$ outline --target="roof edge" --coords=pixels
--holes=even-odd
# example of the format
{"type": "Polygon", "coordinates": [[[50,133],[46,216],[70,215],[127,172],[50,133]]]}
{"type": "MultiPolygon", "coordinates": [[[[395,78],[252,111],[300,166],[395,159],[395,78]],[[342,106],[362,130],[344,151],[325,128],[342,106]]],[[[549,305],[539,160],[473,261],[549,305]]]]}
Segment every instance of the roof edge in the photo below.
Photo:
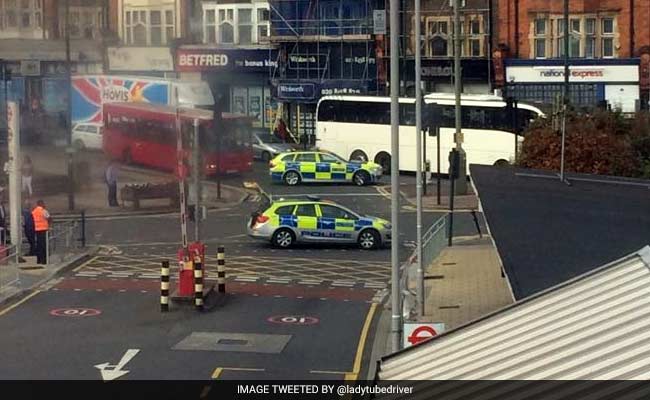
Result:
{"type": "Polygon", "coordinates": [[[650,245],[647,245],[642,248],[634,252],[571,279],[522,299],[495,311],[468,322],[451,330],[442,333],[431,338],[419,345],[409,347],[387,355],[383,357],[380,357],[375,379],[377,379],[381,368],[381,364],[385,361],[408,352],[418,349],[422,346],[427,346],[443,337],[464,329],[483,321],[489,319],[526,303],[580,281],[602,272],[618,264],[635,257],[639,257],[646,265],[650,270],[650,245]]]}

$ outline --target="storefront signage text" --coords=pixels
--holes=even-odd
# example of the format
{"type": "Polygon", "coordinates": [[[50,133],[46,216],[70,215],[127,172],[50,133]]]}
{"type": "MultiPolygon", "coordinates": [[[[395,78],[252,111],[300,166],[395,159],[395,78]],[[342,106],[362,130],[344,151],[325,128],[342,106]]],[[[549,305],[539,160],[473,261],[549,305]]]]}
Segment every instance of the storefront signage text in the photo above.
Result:
{"type": "MultiPolygon", "coordinates": [[[[577,78],[582,78],[603,77],[604,75],[604,70],[574,70],[570,72],[570,76],[577,78]]],[[[540,73],[540,77],[564,77],[564,70],[541,70],[540,73]]]]}
{"type": "Polygon", "coordinates": [[[184,49],[182,48],[177,51],[177,71],[192,72],[218,70],[226,70],[244,72],[267,72],[269,68],[277,66],[277,51],[262,50],[258,49],[250,50],[234,49],[230,50],[218,49],[184,49]]]}
{"type": "Polygon", "coordinates": [[[228,66],[228,57],[224,54],[179,54],[179,66],[184,67],[209,67],[228,66]]]}

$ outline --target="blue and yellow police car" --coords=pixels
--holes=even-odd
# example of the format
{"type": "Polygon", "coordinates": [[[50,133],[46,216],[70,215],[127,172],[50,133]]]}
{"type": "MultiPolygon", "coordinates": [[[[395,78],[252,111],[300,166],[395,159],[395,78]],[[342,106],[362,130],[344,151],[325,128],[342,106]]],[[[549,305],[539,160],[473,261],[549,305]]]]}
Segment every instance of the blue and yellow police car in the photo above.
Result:
{"type": "Polygon", "coordinates": [[[269,162],[270,175],[273,182],[283,182],[291,187],[302,182],[352,182],[357,185],[361,186],[379,181],[383,173],[382,166],[373,162],[367,162],[347,161],[333,153],[325,151],[300,151],[280,154],[269,162]]]}
{"type": "Polygon", "coordinates": [[[360,215],[332,201],[322,200],[313,196],[309,196],[305,199],[280,199],[274,203],[269,197],[260,210],[252,214],[247,227],[248,235],[253,238],[267,240],[277,247],[287,248],[296,243],[356,243],[363,249],[375,249],[391,243],[391,225],[388,221],[376,217],[360,215]]]}

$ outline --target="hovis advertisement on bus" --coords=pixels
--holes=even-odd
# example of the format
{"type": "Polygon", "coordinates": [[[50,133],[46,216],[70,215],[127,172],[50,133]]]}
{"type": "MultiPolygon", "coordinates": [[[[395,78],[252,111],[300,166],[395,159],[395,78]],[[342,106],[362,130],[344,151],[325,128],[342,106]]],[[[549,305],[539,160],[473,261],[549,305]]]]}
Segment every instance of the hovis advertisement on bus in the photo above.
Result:
{"type": "Polygon", "coordinates": [[[101,75],[80,75],[72,77],[72,125],[80,123],[102,123],[102,105],[106,103],[121,102],[140,102],[167,105],[176,105],[176,92],[178,92],[178,105],[185,107],[211,107],[214,103],[213,96],[207,83],[202,81],[181,81],[172,79],[101,75]]]}

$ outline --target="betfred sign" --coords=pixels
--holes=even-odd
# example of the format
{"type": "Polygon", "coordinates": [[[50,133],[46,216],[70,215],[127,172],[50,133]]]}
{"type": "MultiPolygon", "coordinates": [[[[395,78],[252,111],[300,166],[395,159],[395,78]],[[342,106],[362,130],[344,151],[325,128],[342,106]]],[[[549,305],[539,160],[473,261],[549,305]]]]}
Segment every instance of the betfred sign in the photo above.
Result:
{"type": "Polygon", "coordinates": [[[182,72],[221,71],[252,72],[268,72],[270,68],[277,66],[277,50],[259,49],[252,49],[248,50],[238,49],[220,49],[198,48],[182,48],[177,50],[176,57],[176,70],[182,72]]]}
{"type": "MultiPolygon", "coordinates": [[[[589,66],[580,65],[578,66],[570,66],[569,71],[569,81],[574,83],[591,82],[591,83],[638,82],[639,76],[639,69],[638,65],[599,65],[589,66]]],[[[564,68],[561,66],[506,66],[506,82],[511,83],[537,83],[564,82],[564,68]]]]}
{"type": "Polygon", "coordinates": [[[404,322],[403,339],[403,347],[406,348],[418,344],[442,333],[445,329],[444,323],[424,323],[404,322]]]}
{"type": "Polygon", "coordinates": [[[178,61],[178,66],[181,68],[190,68],[197,67],[200,69],[207,67],[224,67],[228,65],[228,56],[224,54],[220,54],[216,53],[212,54],[191,54],[179,54],[178,61]]]}

